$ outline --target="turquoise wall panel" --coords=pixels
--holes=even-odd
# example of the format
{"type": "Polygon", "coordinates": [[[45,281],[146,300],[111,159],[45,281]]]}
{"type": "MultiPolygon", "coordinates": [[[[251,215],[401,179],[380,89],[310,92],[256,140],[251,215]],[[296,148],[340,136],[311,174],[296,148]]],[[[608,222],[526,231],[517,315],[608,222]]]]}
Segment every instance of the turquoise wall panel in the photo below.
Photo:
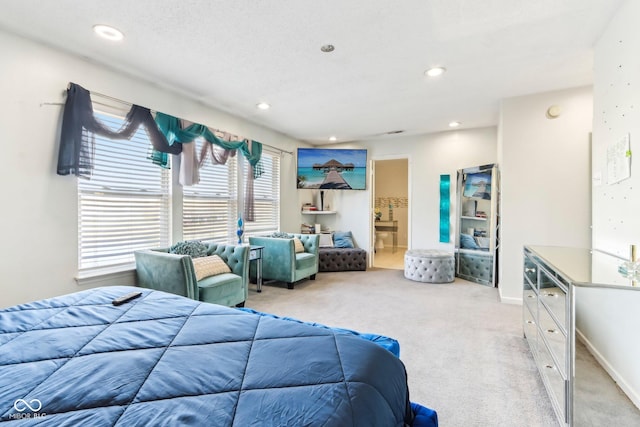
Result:
{"type": "Polygon", "coordinates": [[[447,243],[450,241],[450,175],[440,175],[440,228],[439,226],[440,233],[440,237],[439,241],[447,243]]]}

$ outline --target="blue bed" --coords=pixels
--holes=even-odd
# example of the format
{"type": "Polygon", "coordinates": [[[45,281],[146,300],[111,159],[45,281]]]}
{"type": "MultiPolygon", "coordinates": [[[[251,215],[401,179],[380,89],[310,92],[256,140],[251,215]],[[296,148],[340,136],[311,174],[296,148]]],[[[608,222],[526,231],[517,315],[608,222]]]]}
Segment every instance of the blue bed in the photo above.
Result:
{"type": "Polygon", "coordinates": [[[436,412],[409,402],[405,370],[401,361],[383,347],[353,334],[200,302],[153,290],[128,287],[104,287],[0,310],[0,422],[34,425],[69,426],[201,426],[350,426],[437,426],[436,412]],[[111,300],[133,291],[142,291],[141,297],[117,306],[111,300]]]}

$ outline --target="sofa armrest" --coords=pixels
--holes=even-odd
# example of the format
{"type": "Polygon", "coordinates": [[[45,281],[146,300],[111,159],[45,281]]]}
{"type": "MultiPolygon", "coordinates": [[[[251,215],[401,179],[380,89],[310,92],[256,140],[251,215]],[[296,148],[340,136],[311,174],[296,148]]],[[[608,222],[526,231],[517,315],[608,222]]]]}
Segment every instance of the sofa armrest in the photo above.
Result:
{"type": "Polygon", "coordinates": [[[190,256],[173,254],[169,253],[162,249],[158,250],[150,249],[152,250],[142,250],[134,252],[136,263],[136,273],[138,286],[167,292],[188,297],[198,301],[199,294],[193,264],[190,256]]]}

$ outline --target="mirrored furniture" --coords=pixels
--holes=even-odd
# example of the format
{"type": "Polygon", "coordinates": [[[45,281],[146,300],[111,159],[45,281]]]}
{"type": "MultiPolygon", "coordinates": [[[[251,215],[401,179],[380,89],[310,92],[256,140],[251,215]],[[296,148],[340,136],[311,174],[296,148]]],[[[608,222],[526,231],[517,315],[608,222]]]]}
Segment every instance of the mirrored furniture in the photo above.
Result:
{"type": "MultiPolygon", "coordinates": [[[[577,327],[576,318],[589,316],[593,313],[607,317],[611,315],[611,310],[620,310],[624,308],[607,306],[605,293],[598,305],[584,306],[580,299],[592,291],[610,293],[627,299],[640,297],[640,288],[633,286],[617,272],[617,268],[624,260],[596,251],[586,249],[543,246],[524,246],[523,330],[560,425],[573,426],[640,425],[640,412],[600,364],[594,354],[603,359],[603,348],[594,348],[595,343],[599,342],[596,336],[586,336],[577,327]],[[597,275],[599,279],[607,278],[601,283],[593,280],[597,275]]],[[[621,352],[633,352],[633,347],[626,348],[624,343],[614,350],[621,352]]]]}
{"type": "Polygon", "coordinates": [[[492,164],[462,169],[457,172],[456,232],[455,243],[455,272],[458,277],[488,286],[497,286],[497,276],[499,233],[499,214],[498,210],[499,190],[499,175],[497,165],[492,164]]]}

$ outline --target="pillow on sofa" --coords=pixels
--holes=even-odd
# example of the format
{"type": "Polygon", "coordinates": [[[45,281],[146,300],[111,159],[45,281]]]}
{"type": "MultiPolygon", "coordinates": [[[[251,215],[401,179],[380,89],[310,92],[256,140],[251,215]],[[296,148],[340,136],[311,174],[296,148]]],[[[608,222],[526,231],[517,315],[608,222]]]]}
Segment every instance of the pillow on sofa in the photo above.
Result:
{"type": "Polygon", "coordinates": [[[479,249],[479,247],[476,242],[474,238],[470,235],[461,233],[460,236],[460,247],[464,249],[479,249]]]}
{"type": "Polygon", "coordinates": [[[300,253],[304,252],[304,246],[302,242],[299,238],[295,237],[293,239],[294,243],[294,247],[295,253],[300,253]]]}
{"type": "Polygon", "coordinates": [[[333,238],[334,243],[334,247],[339,248],[354,248],[354,245],[352,233],[349,231],[345,232],[335,232],[333,238]]]}
{"type": "Polygon", "coordinates": [[[169,248],[169,253],[175,254],[186,255],[190,255],[192,258],[203,257],[207,256],[207,246],[199,241],[183,241],[175,244],[169,248]]]}
{"type": "Polygon", "coordinates": [[[323,233],[324,234],[320,234],[319,243],[319,247],[334,247],[333,239],[331,234],[323,233]]]}
{"type": "Polygon", "coordinates": [[[292,238],[292,236],[287,233],[283,232],[274,232],[268,237],[279,238],[292,238]]]}
{"type": "Polygon", "coordinates": [[[229,267],[221,257],[217,255],[211,255],[213,256],[200,257],[192,259],[197,282],[207,277],[225,273],[230,273],[231,271],[229,267]]]}

